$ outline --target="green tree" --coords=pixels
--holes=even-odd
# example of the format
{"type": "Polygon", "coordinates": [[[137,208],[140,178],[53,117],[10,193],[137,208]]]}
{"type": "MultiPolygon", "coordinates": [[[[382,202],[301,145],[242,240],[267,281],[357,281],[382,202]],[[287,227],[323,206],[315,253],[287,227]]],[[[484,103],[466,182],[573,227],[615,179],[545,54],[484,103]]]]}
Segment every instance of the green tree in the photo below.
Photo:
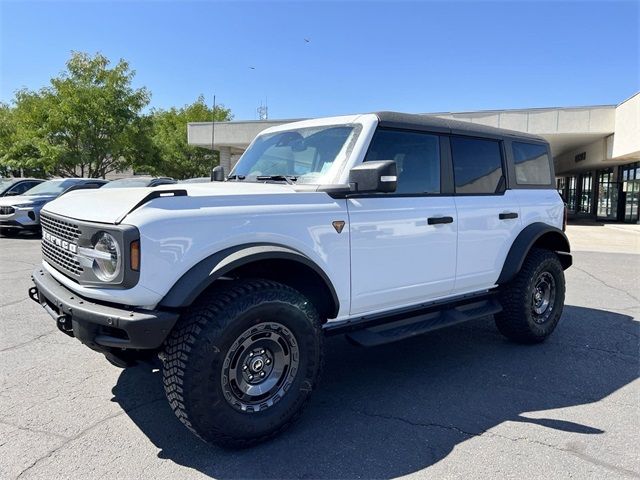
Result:
{"type": "Polygon", "coordinates": [[[169,176],[180,179],[203,176],[208,176],[213,165],[217,164],[218,160],[210,150],[188,145],[187,140],[187,126],[188,122],[211,121],[213,117],[217,121],[227,121],[232,118],[231,111],[223,106],[216,106],[215,115],[212,107],[207,106],[204,98],[201,94],[194,103],[180,108],[173,108],[166,110],[153,110],[152,115],[153,128],[152,139],[158,157],[154,167],[148,169],[156,174],[169,176]]]}
{"type": "Polygon", "coordinates": [[[132,82],[135,74],[124,59],[111,68],[109,60],[101,54],[91,56],[85,53],[73,52],[64,72],[51,80],[51,85],[38,91],[21,90],[16,93],[13,108],[6,108],[10,113],[2,112],[0,118],[7,118],[7,126],[0,126],[0,165],[10,169],[41,169],[48,173],[63,176],[103,177],[108,173],[151,162],[154,157],[150,137],[151,121],[140,114],[149,103],[150,94],[146,88],[133,89],[132,82]]]}
{"type": "Polygon", "coordinates": [[[4,103],[0,103],[0,176],[6,176],[13,173],[11,168],[1,163],[1,160],[5,154],[9,149],[15,140],[15,134],[16,126],[14,109],[4,103]]]}

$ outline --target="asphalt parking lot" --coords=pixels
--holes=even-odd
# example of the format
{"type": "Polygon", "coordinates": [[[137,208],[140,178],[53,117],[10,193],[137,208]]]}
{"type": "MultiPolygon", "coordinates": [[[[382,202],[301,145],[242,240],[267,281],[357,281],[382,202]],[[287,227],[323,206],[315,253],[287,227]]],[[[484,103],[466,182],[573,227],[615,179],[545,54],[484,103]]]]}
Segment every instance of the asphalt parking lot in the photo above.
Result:
{"type": "Polygon", "coordinates": [[[498,334],[489,318],[383,347],[364,349],[352,346],[341,337],[329,338],[323,381],[301,421],[282,436],[266,444],[244,451],[225,451],[202,444],[177,421],[165,401],[157,365],[141,365],[125,370],[117,369],[78,342],[58,332],[49,316],[26,296],[31,269],[41,260],[37,238],[0,238],[0,478],[271,478],[384,478],[404,476],[424,478],[640,478],[639,336],[640,304],[640,228],[573,226],[568,230],[574,246],[574,267],[567,272],[567,305],[559,327],[547,343],[535,346],[511,345],[498,334]]]}

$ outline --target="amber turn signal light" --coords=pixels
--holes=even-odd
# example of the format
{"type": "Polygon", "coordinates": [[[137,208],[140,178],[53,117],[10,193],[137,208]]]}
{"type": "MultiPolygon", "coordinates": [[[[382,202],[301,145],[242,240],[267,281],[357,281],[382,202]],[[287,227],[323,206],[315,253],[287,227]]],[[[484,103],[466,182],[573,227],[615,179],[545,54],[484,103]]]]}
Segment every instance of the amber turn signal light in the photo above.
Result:
{"type": "Polygon", "coordinates": [[[133,271],[140,271],[140,240],[136,240],[130,243],[130,264],[133,271]]]}

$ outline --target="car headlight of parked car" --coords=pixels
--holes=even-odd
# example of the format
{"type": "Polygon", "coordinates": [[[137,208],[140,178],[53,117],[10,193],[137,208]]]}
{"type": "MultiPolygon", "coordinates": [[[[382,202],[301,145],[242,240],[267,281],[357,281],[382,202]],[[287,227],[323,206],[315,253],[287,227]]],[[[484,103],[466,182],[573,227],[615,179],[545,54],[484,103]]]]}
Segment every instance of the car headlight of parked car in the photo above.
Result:
{"type": "Polygon", "coordinates": [[[100,281],[109,282],[117,278],[120,273],[122,266],[122,255],[119,243],[116,238],[107,232],[101,231],[96,234],[94,238],[94,248],[78,248],[78,254],[88,260],[95,275],[100,281]]]}

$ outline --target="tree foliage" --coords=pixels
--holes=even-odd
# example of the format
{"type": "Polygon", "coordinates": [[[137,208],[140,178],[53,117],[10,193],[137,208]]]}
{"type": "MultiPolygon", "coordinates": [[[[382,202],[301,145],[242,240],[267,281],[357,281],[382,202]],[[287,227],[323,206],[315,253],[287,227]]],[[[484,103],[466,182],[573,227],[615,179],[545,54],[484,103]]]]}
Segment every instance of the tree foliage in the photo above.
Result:
{"type": "Polygon", "coordinates": [[[67,176],[103,177],[110,172],[149,163],[154,157],[154,150],[150,140],[151,120],[140,114],[150,101],[150,94],[146,88],[133,89],[132,82],[135,74],[124,59],[112,67],[105,56],[98,54],[91,56],[85,53],[73,52],[64,72],[51,80],[50,85],[38,91],[22,90],[17,92],[12,107],[4,106],[0,109],[0,166],[10,170],[24,169],[31,170],[40,170],[50,174],[67,176]]]}
{"type": "Polygon", "coordinates": [[[171,108],[167,110],[153,110],[152,115],[152,140],[157,156],[153,166],[149,170],[156,174],[169,176],[179,179],[194,177],[209,176],[212,166],[217,165],[218,161],[210,150],[188,145],[187,140],[187,122],[210,121],[215,118],[215,121],[226,121],[232,118],[231,111],[223,106],[216,106],[215,111],[206,104],[203,96],[199,96],[195,102],[180,108],[171,108]]]}

